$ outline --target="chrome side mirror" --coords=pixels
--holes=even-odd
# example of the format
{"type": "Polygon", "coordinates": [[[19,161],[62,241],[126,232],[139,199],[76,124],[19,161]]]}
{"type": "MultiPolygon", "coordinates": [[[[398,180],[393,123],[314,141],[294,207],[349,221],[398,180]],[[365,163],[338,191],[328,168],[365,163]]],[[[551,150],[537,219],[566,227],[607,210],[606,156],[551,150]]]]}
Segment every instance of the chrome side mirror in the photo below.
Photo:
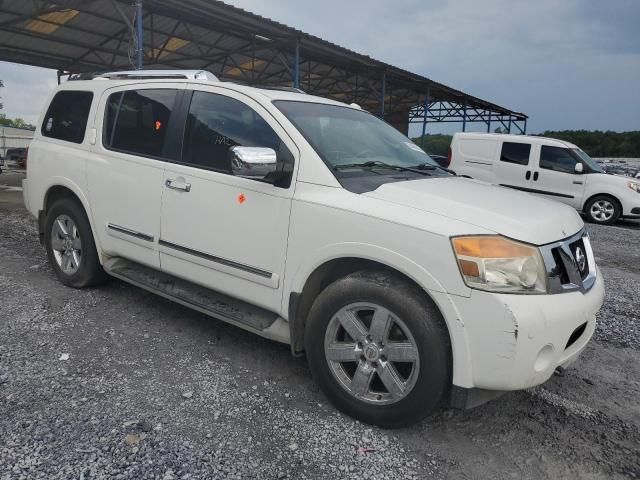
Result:
{"type": "Polygon", "coordinates": [[[258,147],[234,146],[229,150],[230,154],[231,172],[236,176],[260,179],[264,178],[268,174],[276,171],[277,163],[277,154],[272,148],[258,147]]]}
{"type": "Polygon", "coordinates": [[[581,163],[576,163],[574,169],[575,173],[578,174],[582,174],[584,171],[584,165],[581,163]]]}

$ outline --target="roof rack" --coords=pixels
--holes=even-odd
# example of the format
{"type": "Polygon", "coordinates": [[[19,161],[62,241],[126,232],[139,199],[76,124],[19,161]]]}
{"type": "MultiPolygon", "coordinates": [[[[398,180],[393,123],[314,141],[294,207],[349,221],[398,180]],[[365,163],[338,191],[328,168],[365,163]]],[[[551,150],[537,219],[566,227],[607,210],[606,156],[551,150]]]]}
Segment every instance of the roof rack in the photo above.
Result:
{"type": "Polygon", "coordinates": [[[262,89],[267,90],[286,91],[303,94],[307,93],[303,90],[299,88],[284,86],[269,86],[267,87],[262,87],[262,89]]]}
{"type": "Polygon", "coordinates": [[[199,80],[218,81],[218,78],[210,72],[203,70],[134,70],[130,71],[124,71],[108,72],[100,74],[97,78],[110,79],[108,80],[129,79],[184,79],[199,80]]]}
{"type": "Polygon", "coordinates": [[[134,70],[130,71],[120,71],[100,73],[93,72],[91,73],[85,73],[69,74],[68,81],[85,80],[119,80],[134,79],[138,80],[143,79],[187,79],[196,80],[219,81],[217,77],[210,72],[203,70],[134,70]]]}

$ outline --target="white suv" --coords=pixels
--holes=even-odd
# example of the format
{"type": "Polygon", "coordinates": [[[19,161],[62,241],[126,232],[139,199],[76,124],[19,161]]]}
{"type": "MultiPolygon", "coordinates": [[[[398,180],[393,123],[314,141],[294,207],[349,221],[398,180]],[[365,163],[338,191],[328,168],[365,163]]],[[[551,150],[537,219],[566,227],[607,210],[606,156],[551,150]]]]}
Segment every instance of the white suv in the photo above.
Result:
{"type": "Polygon", "coordinates": [[[30,149],[24,197],[27,207],[38,219],[39,231],[53,269],[64,284],[78,288],[97,284],[110,275],[270,339],[290,344],[293,354],[306,353],[313,376],[337,408],[367,422],[392,427],[414,422],[445,402],[462,408],[477,405],[501,392],[526,388],[545,382],[557,368],[575,360],[594,333],[595,315],[603,302],[603,285],[583,223],[575,210],[544,199],[451,175],[391,126],[359,108],[297,92],[258,89],[217,81],[199,72],[146,73],[140,72],[67,82],[53,92],[30,149]]]}
{"type": "Polygon", "coordinates": [[[451,142],[449,168],[462,175],[530,193],[565,203],[584,213],[591,222],[602,224],[613,224],[621,217],[640,218],[640,182],[629,177],[606,174],[597,162],[575,145],[564,141],[544,137],[500,134],[466,133],[456,133],[451,142]]]}

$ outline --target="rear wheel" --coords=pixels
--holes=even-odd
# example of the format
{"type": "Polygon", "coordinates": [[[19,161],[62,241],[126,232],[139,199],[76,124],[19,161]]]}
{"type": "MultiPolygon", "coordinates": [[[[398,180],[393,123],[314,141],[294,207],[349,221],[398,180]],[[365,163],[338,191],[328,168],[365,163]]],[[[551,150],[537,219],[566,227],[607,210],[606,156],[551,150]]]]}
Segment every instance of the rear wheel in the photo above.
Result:
{"type": "Polygon", "coordinates": [[[85,212],[78,202],[68,198],[64,198],[55,202],[48,210],[45,225],[45,244],[49,260],[58,278],[63,284],[76,288],[81,288],[95,285],[104,281],[106,276],[100,264],[91,228],[85,212]]]}
{"type": "Polygon", "coordinates": [[[618,202],[614,198],[607,195],[598,195],[590,200],[585,207],[585,214],[590,222],[609,225],[615,223],[621,215],[621,208],[618,202]]]}
{"type": "Polygon", "coordinates": [[[397,427],[413,423],[427,415],[436,408],[448,390],[451,372],[449,337],[441,315],[433,303],[414,285],[391,273],[383,272],[359,272],[340,279],[325,289],[315,301],[310,311],[305,334],[305,346],[312,374],[325,393],[340,410],[360,420],[385,427],[397,427]]]}

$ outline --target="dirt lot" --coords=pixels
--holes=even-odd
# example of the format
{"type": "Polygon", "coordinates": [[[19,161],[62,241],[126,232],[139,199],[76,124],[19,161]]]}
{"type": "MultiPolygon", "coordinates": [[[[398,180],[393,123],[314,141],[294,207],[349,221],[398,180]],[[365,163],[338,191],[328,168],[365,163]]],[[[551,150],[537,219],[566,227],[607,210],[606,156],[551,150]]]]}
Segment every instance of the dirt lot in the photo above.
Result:
{"type": "MultiPolygon", "coordinates": [[[[62,479],[293,478],[498,478],[639,478],[640,469],[640,224],[629,221],[615,227],[588,227],[606,282],[607,294],[595,338],[576,365],[539,388],[510,394],[471,411],[445,410],[409,429],[390,431],[369,427],[337,413],[311,380],[305,360],[291,358],[286,347],[259,338],[115,280],[99,288],[80,291],[64,288],[55,278],[38,243],[34,221],[23,208],[18,189],[0,186],[0,479],[62,479]]],[[[1,174],[0,184],[19,186],[20,175],[1,174]]]]}

